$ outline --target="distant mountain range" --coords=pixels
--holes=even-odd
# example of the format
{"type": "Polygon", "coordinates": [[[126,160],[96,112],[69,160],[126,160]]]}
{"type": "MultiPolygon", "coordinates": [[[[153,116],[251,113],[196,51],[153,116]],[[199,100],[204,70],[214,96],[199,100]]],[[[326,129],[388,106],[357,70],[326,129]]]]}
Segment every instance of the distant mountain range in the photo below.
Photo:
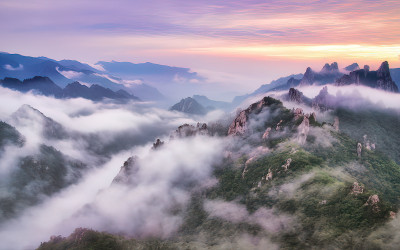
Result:
{"type": "Polygon", "coordinates": [[[7,77],[0,81],[0,86],[18,91],[23,92],[33,91],[35,93],[47,96],[53,96],[56,98],[77,98],[79,97],[96,101],[100,101],[105,99],[122,100],[134,100],[139,101],[140,99],[136,97],[121,89],[115,92],[110,89],[94,84],[89,87],[83,85],[78,82],[74,82],[67,85],[64,89],[55,84],[50,78],[46,77],[39,76],[35,76],[35,77],[21,81],[19,79],[7,77]]]}
{"type": "Polygon", "coordinates": [[[95,84],[116,91],[121,89],[134,94],[143,100],[150,101],[156,101],[165,100],[166,96],[159,91],[159,89],[170,97],[174,97],[177,93],[174,87],[181,87],[181,92],[194,93],[193,89],[197,87],[196,83],[205,79],[195,72],[191,72],[189,68],[174,67],[147,62],[143,63],[118,62],[114,61],[109,62],[101,61],[92,66],[75,60],[63,60],[59,61],[45,57],[32,57],[16,54],[0,53],[0,77],[10,77],[22,80],[37,76],[48,77],[58,85],[63,88],[73,81],[78,81],[87,85],[95,84]]]}
{"type": "Polygon", "coordinates": [[[308,67],[305,73],[283,77],[273,81],[269,84],[262,85],[252,93],[235,97],[232,102],[234,105],[238,105],[246,99],[252,96],[254,96],[272,91],[288,90],[294,87],[300,87],[314,85],[318,85],[333,84],[338,86],[354,84],[367,86],[372,88],[376,88],[391,92],[398,92],[398,87],[400,83],[400,68],[390,69],[388,62],[383,62],[377,71],[370,71],[368,65],[364,65],[364,69],[360,69],[359,65],[356,63],[346,66],[341,72],[339,69],[338,64],[335,62],[330,64],[326,63],[321,70],[317,72],[308,67]]]}

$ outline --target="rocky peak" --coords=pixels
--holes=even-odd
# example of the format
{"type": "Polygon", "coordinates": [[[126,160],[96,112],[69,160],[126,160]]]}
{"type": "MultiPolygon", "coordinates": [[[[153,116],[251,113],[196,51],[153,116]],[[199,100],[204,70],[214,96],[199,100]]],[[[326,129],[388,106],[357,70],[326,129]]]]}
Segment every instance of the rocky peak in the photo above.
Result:
{"type": "Polygon", "coordinates": [[[326,86],[324,87],[323,87],[319,93],[312,101],[312,105],[313,109],[318,110],[328,110],[328,109],[333,107],[335,103],[335,97],[329,94],[328,91],[328,87],[326,86]]]}
{"type": "Polygon", "coordinates": [[[161,147],[162,145],[163,147],[164,142],[159,139],[158,138],[154,144],[153,142],[153,146],[152,149],[155,150],[161,147]]]}
{"type": "Polygon", "coordinates": [[[300,103],[304,102],[303,101],[303,93],[298,90],[294,88],[290,88],[289,91],[288,98],[289,96],[289,101],[300,103]]]}
{"type": "Polygon", "coordinates": [[[369,87],[381,89],[387,91],[394,92],[398,92],[398,87],[392,79],[390,74],[389,65],[387,61],[386,61],[381,64],[380,68],[376,71],[370,71],[368,65],[365,65],[363,69],[353,71],[348,75],[344,75],[336,80],[336,85],[339,86],[354,84],[359,85],[364,85],[369,87]]]}
{"type": "Polygon", "coordinates": [[[389,69],[389,65],[387,61],[386,61],[384,62],[383,62],[377,71],[377,79],[378,77],[377,84],[377,88],[392,92],[398,92],[398,88],[394,81],[392,80],[389,69]]]}
{"type": "Polygon", "coordinates": [[[280,102],[270,97],[264,97],[263,99],[258,102],[252,104],[246,109],[241,111],[239,110],[237,115],[236,117],[229,127],[228,131],[228,135],[244,135],[247,129],[249,116],[251,114],[257,114],[261,112],[264,107],[270,106],[273,104],[281,103],[280,102]]]}
{"type": "Polygon", "coordinates": [[[196,127],[192,125],[186,124],[184,124],[178,127],[178,129],[174,131],[174,132],[170,137],[170,139],[187,137],[191,136],[200,135],[207,135],[208,133],[208,128],[206,123],[197,123],[196,127]]]}
{"type": "Polygon", "coordinates": [[[183,99],[178,103],[174,105],[169,109],[172,110],[173,110],[186,113],[200,115],[207,113],[206,109],[194,99],[190,97],[186,97],[188,98],[183,99]]]}
{"type": "Polygon", "coordinates": [[[118,183],[119,184],[130,184],[132,181],[132,177],[136,174],[137,174],[139,170],[138,161],[138,157],[136,156],[132,156],[134,157],[129,157],[124,163],[119,172],[112,182],[112,184],[118,183]]]}
{"type": "Polygon", "coordinates": [[[321,73],[337,73],[339,71],[337,62],[334,62],[330,64],[326,63],[320,72],[321,73]]]}
{"type": "Polygon", "coordinates": [[[383,61],[381,65],[377,71],[378,78],[379,77],[383,77],[390,76],[389,65],[387,61],[383,61]]]}
{"type": "Polygon", "coordinates": [[[303,86],[312,85],[314,83],[315,73],[310,67],[308,67],[304,75],[299,84],[299,86],[303,86]]]}
{"type": "Polygon", "coordinates": [[[360,68],[358,64],[359,63],[354,63],[350,65],[349,65],[343,69],[349,72],[357,70],[361,69],[360,68]]]}

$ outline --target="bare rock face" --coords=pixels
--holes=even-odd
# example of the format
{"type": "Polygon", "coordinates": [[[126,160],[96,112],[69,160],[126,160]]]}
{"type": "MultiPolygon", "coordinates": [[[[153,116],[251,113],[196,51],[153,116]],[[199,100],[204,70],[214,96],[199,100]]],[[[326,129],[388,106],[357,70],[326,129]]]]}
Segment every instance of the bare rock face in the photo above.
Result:
{"type": "Polygon", "coordinates": [[[306,142],[307,137],[309,132],[309,125],[310,127],[309,121],[309,117],[306,115],[305,115],[301,124],[299,125],[298,130],[298,142],[300,145],[304,145],[306,142]]]}
{"type": "Polygon", "coordinates": [[[246,132],[247,128],[247,123],[248,115],[246,112],[246,110],[242,110],[230,126],[228,131],[228,135],[242,135],[246,132]]]}
{"type": "Polygon", "coordinates": [[[363,193],[363,188],[364,190],[363,186],[359,185],[359,183],[358,182],[354,182],[352,186],[351,193],[355,195],[357,195],[363,193]]]}
{"type": "Polygon", "coordinates": [[[138,159],[137,155],[132,157],[129,157],[124,163],[119,172],[112,182],[112,184],[118,183],[119,184],[130,184],[132,181],[132,176],[134,176],[139,171],[139,167],[137,163],[138,159]]]}
{"type": "Polygon", "coordinates": [[[268,127],[264,133],[262,137],[263,140],[267,140],[269,136],[270,130],[271,132],[271,127],[268,127]]]}
{"type": "Polygon", "coordinates": [[[258,102],[251,104],[247,109],[240,111],[236,118],[234,120],[229,127],[228,131],[228,135],[244,135],[247,131],[249,115],[252,114],[257,114],[261,112],[264,107],[269,106],[274,103],[276,103],[276,100],[272,98],[268,97],[264,97],[263,99],[258,102]]]}
{"type": "Polygon", "coordinates": [[[164,142],[159,139],[158,138],[154,144],[153,142],[153,146],[152,149],[155,150],[161,147],[162,145],[163,147],[164,142]]]}
{"type": "Polygon", "coordinates": [[[359,143],[357,145],[357,154],[359,159],[361,159],[362,145],[363,144],[359,143]]]}
{"type": "Polygon", "coordinates": [[[170,137],[170,139],[188,137],[198,135],[207,135],[208,133],[208,128],[206,123],[197,123],[196,127],[192,125],[186,124],[184,124],[178,127],[178,128],[170,137]]]}
{"type": "Polygon", "coordinates": [[[287,162],[283,165],[282,164],[282,168],[285,170],[283,171],[287,171],[292,161],[292,160],[293,159],[289,158],[285,161],[287,162]]]}
{"type": "Polygon", "coordinates": [[[336,116],[334,119],[334,123],[333,126],[335,130],[335,131],[339,131],[339,117],[336,116]]]}
{"type": "Polygon", "coordinates": [[[289,90],[288,97],[289,101],[295,102],[298,103],[302,103],[303,101],[303,93],[298,90],[294,88],[290,88],[289,90]]]}
{"type": "Polygon", "coordinates": [[[368,199],[366,203],[365,202],[364,206],[369,206],[373,209],[371,210],[376,213],[380,211],[378,204],[380,200],[379,201],[379,196],[375,194],[376,195],[371,195],[368,199]]]}

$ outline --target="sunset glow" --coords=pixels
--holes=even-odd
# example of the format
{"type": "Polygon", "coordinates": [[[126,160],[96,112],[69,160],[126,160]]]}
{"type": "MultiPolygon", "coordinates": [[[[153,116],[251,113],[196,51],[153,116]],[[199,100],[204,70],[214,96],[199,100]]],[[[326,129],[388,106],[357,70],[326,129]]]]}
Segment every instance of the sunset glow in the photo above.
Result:
{"type": "Polygon", "coordinates": [[[89,1],[52,1],[48,0],[20,1],[5,0],[0,2],[0,29],[4,35],[0,41],[0,48],[4,51],[37,56],[49,56],[57,59],[74,58],[84,60],[93,63],[99,60],[111,60],[141,62],[151,61],[157,63],[188,67],[195,71],[204,70],[211,70],[233,74],[240,72],[242,78],[251,75],[258,75],[257,82],[272,80],[278,70],[280,75],[296,70],[303,73],[307,62],[311,65],[322,65],[328,61],[338,61],[340,65],[352,62],[366,63],[377,65],[383,60],[388,60],[392,67],[400,67],[400,17],[400,1],[369,1],[365,0],[347,1],[262,1],[255,0],[243,1],[216,1],[210,0],[182,2],[175,0],[126,1],[128,0],[109,1],[101,0],[94,4],[89,1]],[[279,60],[288,67],[276,69],[271,66],[271,61],[279,60]],[[227,58],[243,60],[242,64],[227,60],[227,58]],[[255,73],[254,68],[264,68],[255,73]],[[302,58],[301,64],[296,62],[302,58]]]}

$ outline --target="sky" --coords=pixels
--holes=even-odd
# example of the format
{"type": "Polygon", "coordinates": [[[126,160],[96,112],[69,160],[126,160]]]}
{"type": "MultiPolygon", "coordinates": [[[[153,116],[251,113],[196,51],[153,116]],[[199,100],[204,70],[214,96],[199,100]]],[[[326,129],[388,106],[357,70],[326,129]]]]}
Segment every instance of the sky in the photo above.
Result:
{"type": "Polygon", "coordinates": [[[74,59],[90,63],[94,63],[100,60],[111,60],[136,62],[152,62],[174,66],[187,67],[207,77],[212,82],[221,82],[230,83],[231,88],[238,91],[250,91],[276,78],[294,73],[304,73],[308,65],[318,71],[327,62],[337,61],[342,68],[354,62],[371,65],[371,69],[377,68],[382,61],[387,60],[392,68],[400,66],[400,1],[373,1],[369,0],[339,1],[328,0],[312,1],[270,1],[248,0],[233,1],[199,0],[195,1],[163,0],[130,1],[126,0],[105,1],[73,0],[67,1],[49,0],[0,0],[0,51],[35,56],[44,56],[56,59],[74,59]]]}

